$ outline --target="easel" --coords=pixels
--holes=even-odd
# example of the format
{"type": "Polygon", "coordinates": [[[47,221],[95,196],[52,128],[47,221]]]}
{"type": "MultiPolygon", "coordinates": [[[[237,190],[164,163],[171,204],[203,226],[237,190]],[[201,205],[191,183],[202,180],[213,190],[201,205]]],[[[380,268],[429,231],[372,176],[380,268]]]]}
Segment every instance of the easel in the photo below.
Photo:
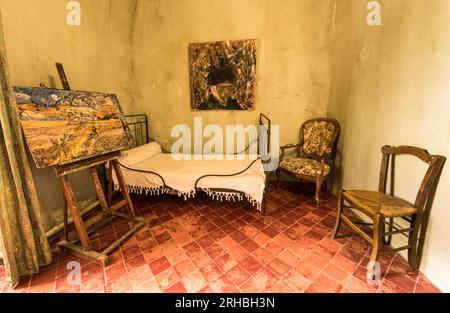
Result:
{"type": "MultiPolygon", "coordinates": [[[[123,242],[135,233],[142,227],[149,223],[143,218],[137,217],[132,203],[117,159],[122,156],[121,151],[115,151],[104,155],[64,165],[59,165],[54,167],[55,171],[61,182],[66,203],[63,213],[64,225],[64,239],[58,245],[60,249],[65,249],[76,256],[96,263],[105,266],[109,264],[110,259],[109,255],[123,242]],[[79,209],[76,203],[72,187],[68,179],[68,175],[85,169],[89,169],[100,204],[102,212],[91,219],[87,227],[84,223],[79,209]],[[126,219],[135,223],[132,228],[104,250],[100,252],[91,249],[89,235],[96,231],[113,220],[118,217],[126,219]],[[97,170],[99,165],[107,165],[108,171],[108,200],[106,199],[100,179],[97,170]],[[123,199],[112,205],[112,197],[113,171],[114,171],[122,193],[123,199]],[[68,234],[68,209],[70,210],[79,239],[69,241],[68,234]],[[131,215],[118,212],[117,211],[127,205],[131,215]],[[81,246],[76,243],[81,242],[81,246]]],[[[57,64],[59,74],[65,89],[69,86],[61,64],[57,64]]]]}

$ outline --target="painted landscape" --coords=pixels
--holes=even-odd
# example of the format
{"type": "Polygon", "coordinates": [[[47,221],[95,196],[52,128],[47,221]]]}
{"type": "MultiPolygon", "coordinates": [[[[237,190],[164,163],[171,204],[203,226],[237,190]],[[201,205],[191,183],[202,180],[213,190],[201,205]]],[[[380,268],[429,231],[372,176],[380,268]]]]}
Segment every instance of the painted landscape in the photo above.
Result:
{"type": "Polygon", "coordinates": [[[191,88],[191,108],[194,110],[253,110],[254,106],[256,77],[256,40],[241,40],[239,41],[227,41],[203,43],[194,43],[189,45],[190,76],[191,88]]]}
{"type": "Polygon", "coordinates": [[[92,92],[73,91],[39,88],[30,88],[14,87],[16,102],[22,128],[28,145],[37,167],[39,168],[70,163],[122,149],[128,145],[129,137],[123,115],[116,96],[111,94],[104,94],[92,92]]]}

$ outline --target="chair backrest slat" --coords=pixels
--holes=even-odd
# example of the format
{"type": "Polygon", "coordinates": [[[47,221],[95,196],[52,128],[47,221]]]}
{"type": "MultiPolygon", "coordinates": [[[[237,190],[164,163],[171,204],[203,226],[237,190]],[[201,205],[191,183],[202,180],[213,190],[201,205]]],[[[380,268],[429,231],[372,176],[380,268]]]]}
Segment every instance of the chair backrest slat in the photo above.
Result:
{"type": "Polygon", "coordinates": [[[432,160],[432,155],[429,154],[427,150],[420,148],[412,146],[399,146],[395,147],[387,145],[382,147],[382,152],[387,154],[396,155],[400,155],[404,154],[413,155],[417,157],[423,161],[429,164],[432,160]]]}
{"type": "MultiPolygon", "coordinates": [[[[422,213],[429,196],[437,183],[444,164],[446,160],[445,156],[435,155],[431,155],[424,149],[411,146],[399,146],[395,147],[386,145],[382,147],[381,152],[382,150],[383,155],[380,173],[379,186],[379,192],[386,193],[387,177],[390,157],[392,157],[393,161],[396,155],[411,155],[416,157],[428,164],[429,164],[428,168],[421,183],[413,206],[416,208],[418,213],[422,213]]],[[[395,184],[392,173],[391,186],[395,184]]],[[[392,167],[394,162],[391,162],[391,171],[396,170],[392,167]]]]}
{"type": "Polygon", "coordinates": [[[380,172],[379,187],[379,192],[386,193],[387,179],[388,170],[389,166],[390,154],[384,153],[383,154],[380,172]]]}

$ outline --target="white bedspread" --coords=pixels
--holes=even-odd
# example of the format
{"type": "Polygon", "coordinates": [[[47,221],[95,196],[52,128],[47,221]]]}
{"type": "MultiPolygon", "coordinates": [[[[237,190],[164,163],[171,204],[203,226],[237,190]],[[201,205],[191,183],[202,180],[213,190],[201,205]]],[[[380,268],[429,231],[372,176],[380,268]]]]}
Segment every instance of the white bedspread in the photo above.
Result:
{"type": "MultiPolygon", "coordinates": [[[[163,177],[166,185],[176,191],[178,195],[187,198],[195,195],[195,183],[201,176],[213,174],[233,174],[241,171],[248,167],[254,159],[247,156],[245,160],[175,160],[171,154],[164,154],[155,149],[155,145],[147,147],[139,147],[139,153],[143,155],[142,159],[136,158],[136,151],[131,151],[129,155],[135,163],[127,161],[126,157],[118,161],[132,170],[122,167],[124,178],[129,192],[134,193],[159,194],[168,192],[170,189],[163,190],[163,183],[160,177],[151,173],[136,171],[138,170],[155,172],[163,177]],[[150,154],[145,153],[146,148],[150,154]]],[[[211,191],[218,188],[230,189],[242,192],[249,201],[260,210],[265,186],[265,176],[260,159],[258,160],[247,170],[237,176],[223,177],[204,177],[196,185],[216,200],[242,200],[242,196],[236,193],[211,191]]],[[[117,179],[113,173],[114,186],[118,190],[117,179]]]]}

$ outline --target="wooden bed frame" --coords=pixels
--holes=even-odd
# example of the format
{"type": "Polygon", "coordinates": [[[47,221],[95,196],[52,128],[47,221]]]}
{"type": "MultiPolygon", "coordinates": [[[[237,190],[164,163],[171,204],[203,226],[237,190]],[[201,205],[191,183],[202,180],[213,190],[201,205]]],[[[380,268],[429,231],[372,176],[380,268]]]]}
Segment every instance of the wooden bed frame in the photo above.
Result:
{"type": "MultiPolygon", "coordinates": [[[[134,115],[127,115],[125,117],[130,128],[131,133],[134,134],[135,142],[131,147],[132,148],[140,146],[155,140],[152,140],[149,134],[148,119],[147,114],[136,114],[134,115]]],[[[204,191],[198,187],[198,182],[205,177],[230,177],[237,176],[243,173],[253,166],[253,164],[259,160],[264,163],[264,161],[259,157],[254,160],[244,169],[238,172],[230,174],[212,174],[204,175],[198,178],[195,183],[195,191],[204,191]]],[[[259,126],[263,126],[266,127],[267,137],[267,154],[270,150],[271,121],[267,116],[260,112],[259,121],[259,126]]],[[[135,169],[125,166],[119,162],[120,166],[128,170],[153,174],[157,176],[161,179],[163,189],[173,189],[167,185],[163,177],[159,174],[155,172],[135,169]]],[[[210,191],[215,192],[227,192],[244,195],[244,193],[238,190],[222,188],[210,188],[210,191]]],[[[265,197],[263,196],[261,207],[261,211],[264,216],[266,215],[265,202],[265,197]]],[[[113,186],[112,179],[108,179],[108,188],[109,194],[112,194],[113,186]]],[[[255,142],[250,142],[246,147],[244,151],[248,151],[249,147],[255,142]]],[[[260,136],[258,136],[257,145],[258,143],[258,153],[262,153],[259,150],[259,146],[260,136]]],[[[266,179],[266,186],[267,184],[267,177],[266,179]]],[[[168,151],[162,151],[166,153],[168,151]]]]}

